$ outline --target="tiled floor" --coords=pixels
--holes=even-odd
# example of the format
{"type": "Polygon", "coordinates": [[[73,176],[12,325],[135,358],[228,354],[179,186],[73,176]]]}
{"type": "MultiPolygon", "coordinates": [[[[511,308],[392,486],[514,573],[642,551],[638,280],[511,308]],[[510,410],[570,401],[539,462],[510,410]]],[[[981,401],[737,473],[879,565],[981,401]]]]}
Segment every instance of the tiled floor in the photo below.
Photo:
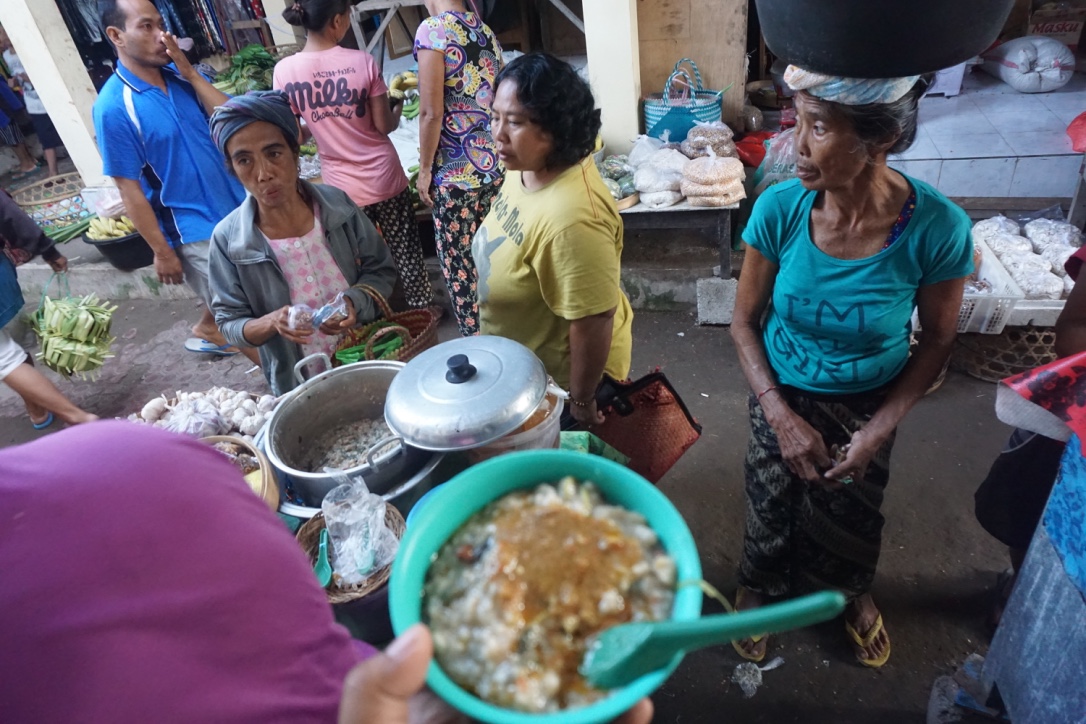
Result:
{"type": "Polygon", "coordinates": [[[1058,91],[1041,94],[1023,94],[980,70],[976,68],[965,76],[962,93],[954,97],[930,96],[921,101],[918,136],[913,146],[905,153],[891,158],[891,166],[932,184],[950,197],[1070,197],[1076,188],[1083,156],[1072,150],[1066,127],[1077,116],[1086,110],[1086,75],[1076,73],[1068,84],[1058,91]]]}

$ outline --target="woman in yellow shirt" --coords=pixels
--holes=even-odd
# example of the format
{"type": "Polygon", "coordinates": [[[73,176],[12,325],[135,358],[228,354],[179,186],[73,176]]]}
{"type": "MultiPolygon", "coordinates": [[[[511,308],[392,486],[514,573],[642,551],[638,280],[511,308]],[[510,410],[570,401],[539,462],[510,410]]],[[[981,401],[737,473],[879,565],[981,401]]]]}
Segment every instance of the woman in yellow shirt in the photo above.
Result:
{"type": "Polygon", "coordinates": [[[618,210],[591,157],[601,122],[589,86],[570,65],[547,54],[528,54],[513,61],[496,76],[492,131],[500,159],[507,169],[506,181],[472,244],[479,275],[478,288],[481,333],[507,337],[523,343],[539,356],[551,376],[571,393],[570,412],[577,421],[588,426],[602,421],[594,395],[604,373],[621,380],[627,378],[630,366],[632,310],[619,282],[623,227],[618,210]]]}

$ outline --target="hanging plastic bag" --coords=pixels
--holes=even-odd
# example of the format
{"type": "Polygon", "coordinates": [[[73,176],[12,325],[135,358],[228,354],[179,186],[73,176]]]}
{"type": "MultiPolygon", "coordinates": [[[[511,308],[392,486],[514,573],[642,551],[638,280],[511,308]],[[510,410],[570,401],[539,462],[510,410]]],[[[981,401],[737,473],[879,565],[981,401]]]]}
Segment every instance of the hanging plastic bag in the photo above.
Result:
{"type": "MultiPolygon", "coordinates": [[[[398,549],[399,539],[386,525],[386,503],[381,497],[370,492],[360,477],[354,480],[341,473],[335,477],[343,482],[326,495],[321,505],[333,550],[333,563],[337,584],[341,587],[359,584],[392,562],[398,549]]],[[[336,473],[329,468],[325,473],[336,473]]]]}
{"type": "Polygon", "coordinates": [[[795,158],[794,129],[788,129],[774,138],[767,150],[765,159],[755,172],[754,176],[755,186],[755,196],[759,195],[766,189],[775,184],[795,177],[795,158]]]}
{"type": "Polygon", "coordinates": [[[1086,152],[1086,112],[1083,112],[1072,120],[1066,131],[1072,142],[1072,146],[1073,150],[1079,153],[1086,152]]]}
{"type": "Polygon", "coordinates": [[[632,168],[637,169],[655,152],[661,149],[664,145],[664,141],[643,135],[638,137],[628,156],[628,163],[632,168]]]}

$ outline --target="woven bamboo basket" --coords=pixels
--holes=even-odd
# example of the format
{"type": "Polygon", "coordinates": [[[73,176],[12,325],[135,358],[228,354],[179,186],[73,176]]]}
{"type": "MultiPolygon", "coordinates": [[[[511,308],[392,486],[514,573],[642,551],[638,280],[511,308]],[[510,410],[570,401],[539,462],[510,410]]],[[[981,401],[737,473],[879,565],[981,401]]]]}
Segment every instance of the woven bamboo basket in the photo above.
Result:
{"type": "Polygon", "coordinates": [[[21,208],[41,227],[70,225],[92,214],[82,196],[83,182],[79,174],[74,172],[47,178],[39,182],[31,184],[12,193],[12,197],[21,208]]]}
{"type": "Polygon", "coordinates": [[[213,446],[218,443],[227,443],[236,445],[242,448],[256,459],[260,467],[261,477],[261,488],[258,494],[274,513],[278,508],[280,496],[274,470],[265,454],[254,445],[239,437],[220,435],[202,438],[203,442],[213,446]]]}
{"type": "MultiPolygon", "coordinates": [[[[367,578],[363,583],[354,586],[338,587],[335,575],[326,590],[329,603],[333,605],[345,604],[362,598],[376,591],[386,584],[389,579],[391,571],[391,563],[367,578]]],[[[299,528],[296,538],[312,565],[316,563],[319,546],[320,532],[326,527],[323,513],[319,513],[299,528]]],[[[386,524],[401,541],[405,531],[405,522],[403,516],[394,506],[386,504],[386,524]]],[[[328,551],[330,563],[334,564],[334,554],[333,547],[329,542],[328,551]]]]}
{"type": "Polygon", "coordinates": [[[1008,327],[1000,335],[980,334],[960,334],[951,356],[951,367],[987,382],[998,382],[1003,379],[1049,363],[1056,359],[1055,346],[1055,329],[1050,327],[1008,327]]]}
{"type": "MultiPolygon", "coordinates": [[[[362,360],[388,359],[405,362],[437,344],[438,319],[427,309],[412,309],[400,312],[393,312],[385,299],[378,291],[366,285],[359,287],[368,294],[382,312],[383,317],[362,327],[347,331],[342,337],[336,348],[336,353],[364,345],[365,350],[362,360]],[[404,342],[400,348],[390,355],[379,356],[374,353],[374,346],[383,339],[395,335],[401,336],[404,342]],[[389,322],[394,326],[382,326],[389,322]]],[[[333,366],[337,367],[345,363],[337,357],[333,357],[333,366]]]]}

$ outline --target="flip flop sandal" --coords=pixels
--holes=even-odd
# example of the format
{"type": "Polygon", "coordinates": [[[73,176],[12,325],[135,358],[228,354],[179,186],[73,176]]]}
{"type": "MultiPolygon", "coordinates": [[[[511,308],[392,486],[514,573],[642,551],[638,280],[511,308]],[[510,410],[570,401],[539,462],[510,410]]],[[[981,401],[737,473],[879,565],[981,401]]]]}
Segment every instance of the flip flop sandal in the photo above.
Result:
{"type": "Polygon", "coordinates": [[[891,651],[890,641],[887,635],[885,651],[878,659],[864,659],[864,650],[874,642],[883,630],[883,620],[880,613],[865,635],[861,637],[854,627],[846,620],[845,625],[846,632],[854,645],[856,659],[863,665],[870,668],[880,668],[888,661],[891,651]]]}
{"type": "MultiPolygon", "coordinates": [[[[754,663],[759,663],[764,660],[768,649],[768,641],[760,654],[751,654],[744,650],[740,645],[741,640],[732,640],[731,644],[737,653],[743,658],[754,663]]],[[[757,644],[768,639],[768,633],[746,637],[755,644],[757,644]]],[[[736,604],[734,608],[734,612],[738,612],[742,588],[736,592],[736,604]]]]}
{"type": "Polygon", "coordinates": [[[51,426],[55,422],[55,417],[52,412],[48,412],[46,417],[42,421],[38,422],[31,421],[33,429],[38,430],[43,430],[51,426]]]}
{"type": "Polygon", "coordinates": [[[35,173],[42,168],[42,164],[37,162],[34,168],[26,171],[20,171],[12,174],[11,178],[13,181],[22,179],[35,173]]]}
{"type": "Polygon", "coordinates": [[[185,349],[191,352],[196,353],[209,354],[226,357],[238,354],[238,350],[232,348],[233,346],[228,343],[220,346],[215,345],[211,342],[200,338],[192,337],[187,340],[184,345],[185,349]]]}

